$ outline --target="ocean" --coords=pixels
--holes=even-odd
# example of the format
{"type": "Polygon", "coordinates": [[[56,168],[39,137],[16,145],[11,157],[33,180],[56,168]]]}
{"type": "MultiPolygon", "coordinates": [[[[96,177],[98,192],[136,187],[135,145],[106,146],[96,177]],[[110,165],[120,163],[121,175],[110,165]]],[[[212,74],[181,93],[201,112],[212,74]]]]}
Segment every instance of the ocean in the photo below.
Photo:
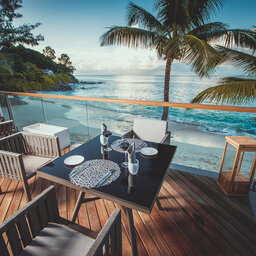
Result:
{"type": "MultiPolygon", "coordinates": [[[[42,92],[44,93],[94,97],[118,98],[144,100],[163,101],[163,92],[164,76],[101,76],[81,76],[76,76],[79,81],[95,82],[100,84],[72,84],[73,91],[59,92],[42,92]]],[[[254,119],[256,115],[251,113],[245,113],[218,111],[198,110],[189,110],[177,108],[170,108],[168,120],[182,124],[188,124],[197,126],[202,131],[208,133],[213,133],[223,135],[233,135],[250,136],[256,139],[256,122],[254,119]]],[[[128,125],[125,122],[136,116],[156,118],[161,118],[162,107],[144,106],[136,106],[120,104],[112,104],[93,102],[87,102],[90,108],[91,116],[104,115],[109,121],[115,119],[119,123],[114,125],[117,133],[119,128],[120,132],[127,128],[122,126],[120,121],[124,121],[124,126],[128,125]],[[95,115],[94,111],[99,112],[95,115]]],[[[170,102],[176,102],[189,103],[193,97],[203,90],[207,88],[215,85],[220,77],[214,76],[209,79],[200,79],[195,76],[178,76],[172,75],[170,82],[170,102]]],[[[67,115],[79,120],[79,112],[76,106],[67,115]]],[[[92,128],[97,128],[98,122],[90,124],[92,128]]],[[[250,103],[245,106],[256,107],[256,103],[250,103]]]]}

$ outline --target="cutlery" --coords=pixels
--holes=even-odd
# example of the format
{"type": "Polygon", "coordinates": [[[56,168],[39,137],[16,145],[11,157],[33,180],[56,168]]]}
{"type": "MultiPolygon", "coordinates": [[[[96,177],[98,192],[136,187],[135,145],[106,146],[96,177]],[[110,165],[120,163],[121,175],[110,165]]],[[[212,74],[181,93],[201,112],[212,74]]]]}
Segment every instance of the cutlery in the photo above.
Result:
{"type": "Polygon", "coordinates": [[[72,178],[82,171],[89,167],[89,165],[84,168],[82,168],[72,173],[70,176],[72,178]]]}
{"type": "Polygon", "coordinates": [[[105,174],[104,175],[101,179],[94,184],[94,187],[98,187],[96,186],[100,185],[112,175],[115,170],[113,169],[112,169],[105,174]]]}
{"type": "Polygon", "coordinates": [[[139,150],[141,150],[142,146],[143,148],[144,142],[143,142],[139,144],[136,149],[139,150]]]}
{"type": "Polygon", "coordinates": [[[119,146],[121,143],[121,141],[116,141],[115,143],[114,141],[114,146],[119,146]]]}

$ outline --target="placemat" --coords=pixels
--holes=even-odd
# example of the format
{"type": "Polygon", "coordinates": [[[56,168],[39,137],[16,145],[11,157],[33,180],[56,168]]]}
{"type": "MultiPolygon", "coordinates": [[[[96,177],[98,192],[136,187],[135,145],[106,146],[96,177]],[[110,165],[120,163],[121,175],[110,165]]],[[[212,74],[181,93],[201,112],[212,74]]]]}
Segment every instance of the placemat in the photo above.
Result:
{"type": "Polygon", "coordinates": [[[111,176],[107,179],[100,185],[97,187],[108,185],[119,177],[121,173],[119,165],[113,161],[100,159],[96,159],[94,160],[86,161],[85,163],[75,167],[70,173],[69,176],[70,180],[72,183],[81,187],[90,188],[94,187],[94,184],[101,179],[104,175],[106,173],[112,169],[114,169],[115,170],[111,176]],[[78,173],[76,174],[74,176],[74,173],[78,173]]]}
{"type": "MultiPolygon", "coordinates": [[[[127,142],[130,144],[135,143],[135,147],[136,153],[140,151],[142,148],[147,146],[147,143],[142,140],[134,138],[128,138],[124,141],[127,142]]],[[[118,152],[122,153],[126,152],[120,147],[120,143],[122,142],[122,139],[119,139],[115,141],[111,144],[112,149],[118,152]]]]}

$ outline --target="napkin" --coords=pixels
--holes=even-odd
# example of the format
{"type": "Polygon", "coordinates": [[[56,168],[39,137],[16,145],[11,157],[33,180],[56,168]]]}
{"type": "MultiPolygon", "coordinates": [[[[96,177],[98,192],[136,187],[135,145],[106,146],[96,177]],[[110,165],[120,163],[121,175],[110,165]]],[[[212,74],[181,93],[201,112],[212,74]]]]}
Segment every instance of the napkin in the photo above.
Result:
{"type": "Polygon", "coordinates": [[[107,130],[107,126],[104,122],[101,126],[101,134],[104,135],[104,134],[107,130]]]}
{"type": "Polygon", "coordinates": [[[128,154],[128,161],[132,163],[136,163],[136,156],[135,145],[136,144],[132,143],[127,150],[128,154]]]}

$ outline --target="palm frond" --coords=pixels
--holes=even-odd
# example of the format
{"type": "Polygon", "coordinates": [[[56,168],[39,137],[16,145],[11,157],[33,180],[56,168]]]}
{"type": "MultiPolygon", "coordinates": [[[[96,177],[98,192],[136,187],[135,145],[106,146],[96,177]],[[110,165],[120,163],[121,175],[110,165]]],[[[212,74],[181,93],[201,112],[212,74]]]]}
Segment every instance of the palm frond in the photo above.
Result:
{"type": "Polygon", "coordinates": [[[197,26],[203,25],[205,23],[209,21],[212,17],[214,15],[220,10],[223,5],[224,0],[189,0],[189,10],[190,18],[194,25],[197,26]]]}
{"type": "Polygon", "coordinates": [[[190,22],[188,14],[187,4],[186,0],[175,1],[165,0],[156,0],[154,6],[155,9],[157,13],[157,17],[160,22],[166,27],[170,27],[174,30],[178,28],[182,31],[184,31],[190,27],[190,22]]]}
{"type": "Polygon", "coordinates": [[[245,73],[252,77],[256,77],[256,56],[245,53],[237,50],[231,49],[221,46],[217,46],[216,49],[223,57],[224,55],[224,60],[228,62],[237,67],[243,68],[245,73]]]}
{"type": "Polygon", "coordinates": [[[137,48],[139,47],[142,48],[147,48],[154,47],[154,40],[156,36],[157,35],[153,32],[137,28],[129,27],[112,26],[107,32],[105,32],[100,38],[100,46],[113,45],[119,45],[137,48]]]}
{"type": "Polygon", "coordinates": [[[137,24],[146,30],[156,32],[164,36],[171,33],[153,16],[153,15],[141,7],[138,6],[132,2],[129,2],[127,9],[127,16],[128,26],[136,25],[137,24]]]}
{"type": "Polygon", "coordinates": [[[198,26],[203,24],[209,21],[213,14],[214,14],[219,10],[222,5],[223,0],[175,0],[177,1],[171,0],[156,0],[154,5],[157,12],[157,16],[160,20],[165,26],[171,26],[176,25],[179,27],[185,28],[187,29],[193,26],[198,26]]]}
{"type": "Polygon", "coordinates": [[[169,42],[165,48],[166,52],[165,51],[166,56],[172,58],[178,54],[179,54],[179,60],[182,60],[193,67],[191,69],[201,77],[208,76],[213,72],[215,67],[222,61],[222,56],[218,54],[216,50],[206,42],[192,35],[184,35],[182,36],[178,36],[169,42]]]}
{"type": "Polygon", "coordinates": [[[214,30],[202,32],[197,34],[198,37],[203,40],[210,42],[221,40],[223,43],[225,47],[238,47],[247,48],[251,49],[256,50],[256,32],[251,30],[230,29],[221,29],[219,30],[214,30]]]}
{"type": "Polygon", "coordinates": [[[201,40],[200,35],[209,32],[213,31],[211,32],[222,30],[226,30],[228,26],[228,25],[221,22],[213,22],[209,23],[198,26],[190,31],[189,32],[188,34],[199,36],[199,37],[201,40]]]}
{"type": "Polygon", "coordinates": [[[214,102],[218,104],[239,104],[254,101],[256,100],[256,79],[246,79],[231,77],[227,77],[220,80],[218,85],[213,87],[208,88],[200,93],[192,99],[191,103],[201,103],[205,101],[214,102]]]}

